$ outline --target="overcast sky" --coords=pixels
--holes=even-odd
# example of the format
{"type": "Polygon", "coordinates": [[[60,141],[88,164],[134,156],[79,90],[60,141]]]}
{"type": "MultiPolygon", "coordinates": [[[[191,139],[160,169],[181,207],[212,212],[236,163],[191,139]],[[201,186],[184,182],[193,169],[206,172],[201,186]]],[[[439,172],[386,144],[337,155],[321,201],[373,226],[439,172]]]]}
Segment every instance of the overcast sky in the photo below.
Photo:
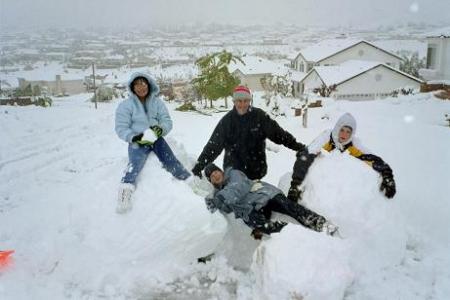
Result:
{"type": "Polygon", "coordinates": [[[0,0],[0,30],[8,30],[12,28],[44,28],[56,26],[73,28],[74,27],[82,28],[91,26],[119,28],[141,26],[146,27],[156,25],[173,25],[191,23],[209,23],[214,22],[246,25],[251,24],[271,24],[279,22],[303,25],[315,25],[332,26],[339,25],[364,26],[384,24],[396,24],[414,21],[432,23],[446,22],[450,24],[450,0],[291,0],[120,0],[0,0]]]}

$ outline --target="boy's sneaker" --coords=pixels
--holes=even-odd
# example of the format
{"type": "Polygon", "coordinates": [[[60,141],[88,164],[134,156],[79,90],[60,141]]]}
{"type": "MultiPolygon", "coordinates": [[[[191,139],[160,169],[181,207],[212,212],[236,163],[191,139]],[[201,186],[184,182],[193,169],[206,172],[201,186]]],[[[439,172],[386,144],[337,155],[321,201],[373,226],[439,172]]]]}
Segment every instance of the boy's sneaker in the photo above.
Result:
{"type": "Polygon", "coordinates": [[[116,212],[121,214],[125,213],[130,210],[131,210],[132,206],[131,197],[135,189],[135,185],[128,183],[121,183],[119,187],[118,197],[118,201],[116,209],[116,212]]]}
{"type": "Polygon", "coordinates": [[[328,221],[327,221],[323,224],[322,231],[323,232],[324,232],[328,235],[335,237],[340,237],[339,230],[338,226],[337,226],[332,223],[328,221]]]}

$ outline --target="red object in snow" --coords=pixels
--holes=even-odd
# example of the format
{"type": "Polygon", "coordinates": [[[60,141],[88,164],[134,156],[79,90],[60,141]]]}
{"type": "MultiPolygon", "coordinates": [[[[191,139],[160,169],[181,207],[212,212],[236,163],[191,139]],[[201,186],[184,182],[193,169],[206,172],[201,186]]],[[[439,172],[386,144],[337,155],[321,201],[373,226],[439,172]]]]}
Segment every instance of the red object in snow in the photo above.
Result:
{"type": "Polygon", "coordinates": [[[0,251],[0,270],[5,267],[9,264],[12,258],[11,259],[11,254],[12,254],[16,251],[12,250],[7,250],[5,251],[0,251]]]}

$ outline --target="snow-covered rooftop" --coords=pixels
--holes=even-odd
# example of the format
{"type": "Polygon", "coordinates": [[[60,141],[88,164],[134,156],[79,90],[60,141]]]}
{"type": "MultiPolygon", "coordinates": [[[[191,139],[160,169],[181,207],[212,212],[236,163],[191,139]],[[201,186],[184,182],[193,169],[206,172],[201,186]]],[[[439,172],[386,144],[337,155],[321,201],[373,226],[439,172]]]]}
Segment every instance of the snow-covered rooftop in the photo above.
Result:
{"type": "Polygon", "coordinates": [[[339,65],[331,66],[318,66],[314,68],[314,69],[322,79],[326,85],[338,84],[346,80],[364,72],[377,66],[383,63],[379,62],[369,61],[350,60],[339,65]]]}
{"type": "Polygon", "coordinates": [[[443,37],[450,38],[450,26],[446,27],[444,27],[442,28],[436,29],[427,33],[426,36],[427,37],[443,37]]]}
{"type": "MultiPolygon", "coordinates": [[[[366,43],[375,47],[381,48],[370,42],[364,40],[352,39],[331,39],[329,40],[324,40],[316,44],[301,50],[300,53],[307,61],[314,62],[318,62],[337,53],[353,46],[362,42],[366,43]]],[[[387,52],[387,50],[383,50],[387,52]]]]}
{"type": "Polygon", "coordinates": [[[301,50],[300,53],[307,61],[317,62],[336,53],[354,45],[362,41],[361,40],[349,39],[332,39],[328,40],[324,40],[318,43],[301,50]]]}
{"type": "Polygon", "coordinates": [[[308,73],[298,71],[294,70],[290,70],[290,77],[292,81],[298,82],[302,80],[308,73]]]}
{"type": "Polygon", "coordinates": [[[244,74],[248,75],[257,74],[270,74],[283,75],[288,72],[288,68],[284,65],[273,62],[266,59],[254,56],[243,56],[241,58],[245,64],[244,66],[241,62],[231,63],[229,67],[230,72],[233,72],[238,69],[244,74]]]}
{"type": "Polygon", "coordinates": [[[397,72],[412,79],[420,82],[420,79],[414,77],[410,75],[399,70],[393,68],[381,62],[370,61],[354,60],[349,60],[339,65],[329,66],[317,66],[312,70],[315,70],[322,79],[327,86],[335,84],[339,84],[349,79],[365,72],[380,65],[381,65],[395,72],[397,72]]]}
{"type": "Polygon", "coordinates": [[[124,60],[125,58],[124,56],[119,54],[114,54],[116,55],[109,55],[105,57],[104,58],[104,59],[115,60],[124,60]]]}

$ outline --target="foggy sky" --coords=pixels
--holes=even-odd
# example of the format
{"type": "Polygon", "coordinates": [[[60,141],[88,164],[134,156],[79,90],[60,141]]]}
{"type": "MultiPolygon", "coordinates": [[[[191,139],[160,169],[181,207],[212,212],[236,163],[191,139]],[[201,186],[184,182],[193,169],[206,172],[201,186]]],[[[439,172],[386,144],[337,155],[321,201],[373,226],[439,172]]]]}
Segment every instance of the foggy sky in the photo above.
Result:
{"type": "Polygon", "coordinates": [[[250,25],[255,24],[273,24],[279,22],[289,24],[323,26],[360,26],[402,24],[409,22],[424,22],[433,24],[445,22],[449,23],[450,0],[290,0],[124,0],[120,1],[112,0],[0,0],[0,30],[58,27],[69,28],[102,27],[122,28],[133,27],[169,26],[200,23],[207,24],[213,22],[224,24],[250,25]]]}

